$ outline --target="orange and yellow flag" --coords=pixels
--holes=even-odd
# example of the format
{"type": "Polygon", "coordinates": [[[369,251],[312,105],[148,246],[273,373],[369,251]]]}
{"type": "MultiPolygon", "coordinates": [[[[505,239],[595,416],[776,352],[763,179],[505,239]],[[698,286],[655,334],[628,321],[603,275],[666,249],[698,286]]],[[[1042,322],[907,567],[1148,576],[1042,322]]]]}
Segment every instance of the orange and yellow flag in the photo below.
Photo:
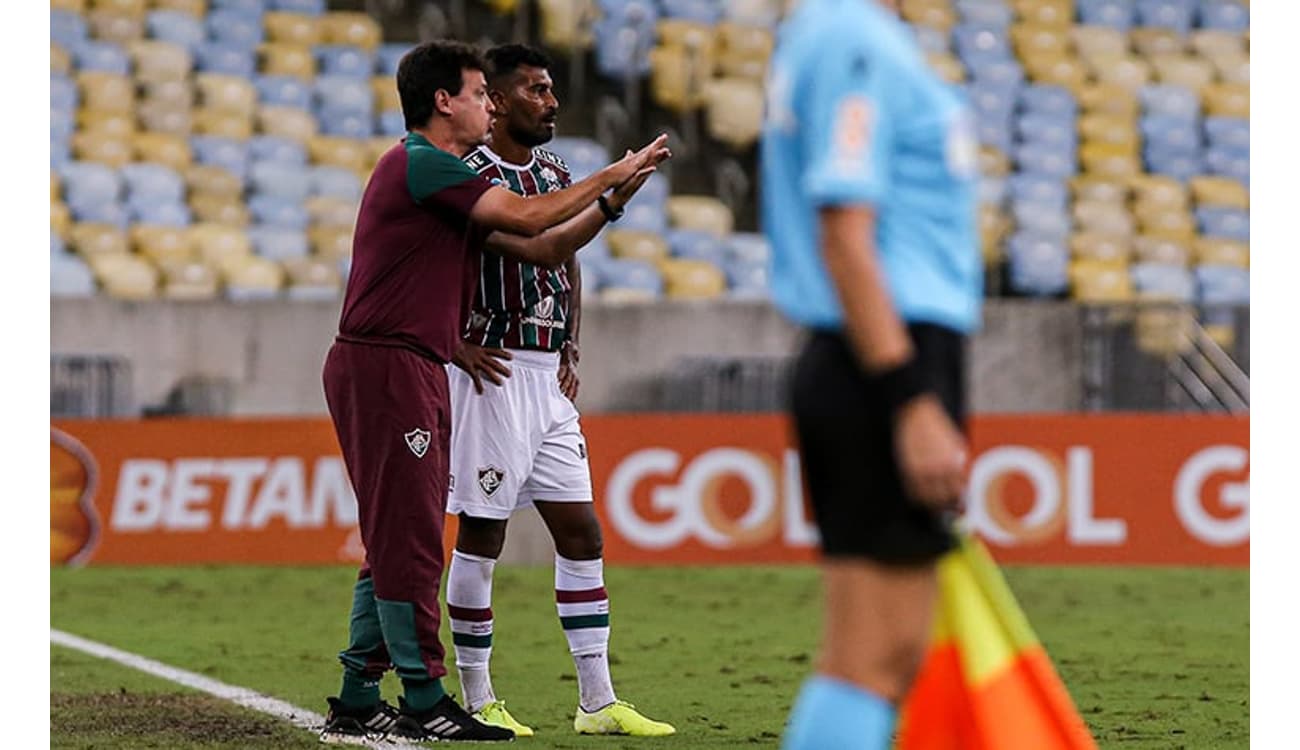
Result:
{"type": "Polygon", "coordinates": [[[960,546],[939,562],[940,598],[931,646],[903,709],[897,750],[1095,750],[1096,744],[991,556],[979,541],[963,534],[960,546]]]}

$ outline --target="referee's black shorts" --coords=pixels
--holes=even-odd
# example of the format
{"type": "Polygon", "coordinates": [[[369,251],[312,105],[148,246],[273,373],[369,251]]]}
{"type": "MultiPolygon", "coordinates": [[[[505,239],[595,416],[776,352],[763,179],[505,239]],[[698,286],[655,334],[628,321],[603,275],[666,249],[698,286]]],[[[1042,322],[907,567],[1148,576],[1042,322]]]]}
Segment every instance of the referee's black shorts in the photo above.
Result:
{"type": "MultiPolygon", "coordinates": [[[[845,338],[840,332],[813,331],[797,362],[792,384],[792,409],[810,501],[821,536],[822,553],[827,557],[860,557],[887,564],[910,565],[932,562],[956,545],[945,519],[906,496],[895,454],[892,416],[879,394],[873,391],[845,338]]],[[[908,325],[918,360],[931,388],[958,426],[964,429],[964,337],[951,329],[929,324],[908,325]]]]}

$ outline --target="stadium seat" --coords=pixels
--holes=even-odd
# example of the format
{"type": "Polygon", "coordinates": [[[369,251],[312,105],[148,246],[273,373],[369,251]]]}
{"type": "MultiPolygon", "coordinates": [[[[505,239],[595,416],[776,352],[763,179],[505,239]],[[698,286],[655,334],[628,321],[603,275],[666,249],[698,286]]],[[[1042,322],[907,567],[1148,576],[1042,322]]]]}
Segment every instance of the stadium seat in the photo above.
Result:
{"type": "Polygon", "coordinates": [[[267,41],[278,43],[284,43],[311,47],[320,43],[321,33],[315,17],[298,13],[279,11],[269,11],[263,15],[263,24],[267,41]]]}
{"type": "Polygon", "coordinates": [[[242,229],[214,223],[198,223],[189,229],[194,247],[202,261],[216,268],[221,269],[252,255],[252,248],[246,233],[242,229]]]}
{"type": "Polygon", "coordinates": [[[374,52],[359,47],[343,45],[323,45],[313,48],[321,75],[344,77],[369,80],[372,75],[375,65],[374,52]]]}
{"type": "Polygon", "coordinates": [[[238,46],[218,41],[211,41],[198,46],[194,52],[195,69],[202,72],[236,76],[243,78],[251,78],[258,67],[255,51],[251,48],[238,46]]]}
{"type": "Polygon", "coordinates": [[[1214,237],[1203,237],[1194,242],[1195,262],[1202,265],[1211,265],[1232,266],[1244,268],[1249,267],[1249,245],[1245,242],[1214,237]]]}
{"type": "Polygon", "coordinates": [[[719,267],[707,261],[688,259],[670,259],[660,262],[659,267],[664,279],[664,295],[670,299],[714,299],[722,296],[727,288],[726,278],[719,267]]]}
{"type": "Polygon", "coordinates": [[[1208,29],[1238,33],[1247,31],[1249,27],[1249,15],[1248,6],[1231,0],[1202,0],[1200,4],[1200,16],[1201,24],[1208,29]]]}
{"type": "Polygon", "coordinates": [[[1142,131],[1145,149],[1150,152],[1160,152],[1199,153],[1201,149],[1201,130],[1197,123],[1176,116],[1150,115],[1143,118],[1140,125],[1142,131]]]}
{"type": "Polygon", "coordinates": [[[593,42],[590,32],[590,25],[594,20],[596,12],[592,0],[542,0],[538,3],[541,14],[540,25],[541,39],[547,47],[566,52],[589,49],[593,42]]]}
{"type": "Polygon", "coordinates": [[[738,149],[749,147],[757,141],[761,131],[764,102],[764,90],[760,84],[751,80],[735,78],[721,78],[709,82],[706,87],[707,114],[707,128],[710,135],[716,140],[738,149]]]}
{"type": "Polygon", "coordinates": [[[989,207],[983,207],[979,214],[979,226],[982,257],[986,264],[1000,263],[1003,259],[1004,253],[1003,245],[1011,229],[1011,222],[1004,214],[995,208],[989,207]]]}
{"type": "Polygon", "coordinates": [[[1207,176],[1200,176],[1192,179],[1189,184],[1195,203],[1199,205],[1219,206],[1244,210],[1249,208],[1249,192],[1240,182],[1228,178],[1207,176]]]}
{"type": "MultiPolygon", "coordinates": [[[[1003,60],[986,63],[974,71],[974,79],[977,84],[1002,90],[1011,93],[1025,83],[1025,71],[1019,62],[1015,60],[1003,60]]],[[[965,76],[958,76],[959,80],[965,76]]]]}
{"type": "Polygon", "coordinates": [[[129,139],[135,132],[136,119],[129,114],[114,112],[100,112],[88,109],[81,109],[78,114],[75,126],[82,132],[91,132],[104,136],[120,139],[129,139]]]}
{"type": "Polygon", "coordinates": [[[180,174],[169,167],[154,163],[131,163],[119,170],[126,187],[128,197],[132,200],[155,201],[182,201],[186,192],[185,184],[180,174]]]}
{"type": "Polygon", "coordinates": [[[308,213],[312,226],[323,226],[351,228],[355,222],[358,208],[358,201],[349,199],[325,195],[315,195],[303,203],[308,213]]]}
{"type": "Polygon", "coordinates": [[[316,61],[309,46],[284,43],[266,43],[258,46],[259,70],[263,75],[280,76],[292,76],[310,80],[316,76],[316,61]]]}
{"type": "Polygon", "coordinates": [[[196,18],[202,17],[207,10],[207,0],[151,0],[152,6],[160,10],[175,11],[187,14],[196,18]]]}
{"type": "Polygon", "coordinates": [[[307,141],[308,150],[313,162],[323,165],[347,168],[357,173],[365,172],[372,167],[371,155],[365,143],[351,139],[326,136],[314,136],[307,141]]]}
{"type": "Polygon", "coordinates": [[[1215,80],[1216,73],[1214,67],[1205,60],[1185,55],[1162,55],[1153,57],[1151,61],[1155,70],[1157,78],[1160,82],[1182,86],[1198,93],[1215,80]]]}
{"type": "Polygon", "coordinates": [[[341,276],[335,265],[313,258],[288,259],[283,263],[288,279],[287,298],[294,301],[331,300],[336,299],[342,288],[341,276]]]}
{"type": "Polygon", "coordinates": [[[86,15],[91,35],[98,40],[122,46],[144,37],[145,29],[145,21],[144,16],[120,13],[109,10],[95,10],[86,15]]]}
{"type": "Polygon", "coordinates": [[[1120,237],[1128,237],[1135,233],[1134,219],[1125,208],[1117,204],[1104,202],[1098,203],[1079,201],[1073,205],[1073,216],[1080,230],[1120,237]]]}
{"type": "Polygon", "coordinates": [[[196,222],[212,223],[240,227],[247,226],[250,221],[249,212],[243,200],[239,198],[207,194],[194,194],[189,197],[189,204],[193,217],[196,222]]]}
{"type": "Polygon", "coordinates": [[[193,59],[190,53],[185,47],[168,42],[153,40],[140,40],[131,43],[128,48],[134,65],[135,78],[140,82],[173,80],[184,81],[193,67],[193,59]]]}
{"type": "Polygon", "coordinates": [[[966,80],[966,68],[958,59],[946,53],[927,55],[927,61],[931,67],[941,79],[950,84],[960,84],[966,80]]]}
{"type": "Polygon", "coordinates": [[[133,80],[123,74],[94,71],[79,71],[76,78],[81,104],[85,108],[100,111],[113,111],[131,113],[135,107],[135,86],[133,80]]]}
{"type": "Polygon", "coordinates": [[[310,111],[288,107],[270,106],[260,106],[255,118],[259,132],[268,135],[284,137],[307,143],[317,136],[317,121],[310,111]]]}
{"type": "Polygon", "coordinates": [[[1070,289],[1072,298],[1085,303],[1102,304],[1125,303],[1134,300],[1135,292],[1132,280],[1126,267],[1086,262],[1072,263],[1069,270],[1070,289]]]}
{"type": "Polygon", "coordinates": [[[610,229],[605,236],[613,258],[630,259],[645,261],[658,261],[670,257],[670,249],[666,241],[658,234],[651,232],[627,229],[610,229]]]}
{"type": "Polygon", "coordinates": [[[88,40],[89,34],[88,25],[85,18],[81,13],[52,8],[50,15],[50,35],[53,42],[70,51],[81,44],[88,40]]]}
{"type": "Polygon", "coordinates": [[[250,118],[256,109],[258,101],[257,91],[249,80],[240,77],[208,73],[200,73],[194,77],[201,106],[213,111],[233,114],[245,118],[250,118]]]}
{"type": "Polygon", "coordinates": [[[286,107],[306,110],[311,108],[313,100],[313,85],[300,78],[292,76],[259,76],[255,81],[260,103],[267,106],[286,107]]]}
{"type": "Polygon", "coordinates": [[[195,134],[244,140],[251,137],[254,131],[252,119],[248,115],[226,111],[204,108],[199,108],[192,111],[193,125],[195,134]]]}
{"type": "Polygon", "coordinates": [[[1202,57],[1212,60],[1224,56],[1241,56],[1246,54],[1243,37],[1239,34],[1213,29],[1198,29],[1190,35],[1190,47],[1202,57]]]}
{"type": "Polygon", "coordinates": [[[1119,86],[1131,91],[1138,91],[1151,82],[1153,75],[1151,66],[1145,59],[1138,57],[1126,56],[1122,57],[1101,59],[1090,63],[1091,71],[1097,82],[1119,86]]]}
{"type": "Polygon", "coordinates": [[[190,80],[159,80],[142,82],[139,86],[140,104],[150,104],[163,105],[188,110],[193,106],[196,96],[195,90],[190,80]]]}
{"type": "Polygon", "coordinates": [[[315,195],[339,198],[356,203],[360,200],[363,187],[354,171],[338,167],[319,166],[312,169],[311,175],[312,193],[315,195]]]}
{"type": "Polygon", "coordinates": [[[1200,115],[1200,99],[1195,92],[1183,87],[1174,85],[1150,85],[1142,89],[1139,93],[1144,112],[1149,115],[1158,115],[1193,120],[1200,115]]]}
{"type": "Polygon", "coordinates": [[[1077,114],[1078,106],[1077,101],[1073,93],[1069,90],[1059,86],[1037,84],[1024,87],[1020,93],[1020,104],[1024,110],[1047,114],[1054,114],[1062,116],[1073,116],[1077,114]]]}
{"type": "Polygon", "coordinates": [[[1071,51],[1071,40],[1067,27],[1061,26],[1044,26],[1031,23],[1020,23],[1011,27],[1010,34],[1015,49],[1022,60],[1037,56],[1066,57],[1071,51]]]}
{"type": "Polygon", "coordinates": [[[269,0],[269,9],[276,11],[292,12],[312,16],[319,16],[325,13],[328,5],[327,0],[269,0]]]}
{"type": "Polygon", "coordinates": [[[947,30],[952,28],[958,23],[958,16],[951,3],[944,1],[935,2],[931,0],[901,2],[901,12],[904,19],[915,25],[925,26],[947,30]]]}
{"type": "Polygon", "coordinates": [[[993,25],[1005,27],[1010,26],[1015,19],[1016,14],[1013,8],[1008,5],[999,2],[995,3],[985,2],[981,0],[956,0],[955,6],[960,18],[964,23],[993,25]]]}
{"type": "Polygon", "coordinates": [[[248,257],[227,265],[223,270],[227,298],[235,302],[274,299],[279,297],[284,281],[284,272],[280,265],[270,260],[254,257],[248,257]]]}
{"type": "Polygon", "coordinates": [[[364,12],[330,12],[317,17],[321,33],[321,41],[328,44],[357,46],[367,50],[374,50],[382,39],[382,32],[377,22],[364,12]]]}
{"type": "Polygon", "coordinates": [[[130,60],[125,50],[121,46],[107,42],[89,41],[84,41],[71,48],[76,68],[82,71],[110,73],[120,75],[129,75],[131,66],[130,60]]]}
{"type": "Polygon", "coordinates": [[[1071,220],[1068,214],[1063,211],[1044,205],[1032,203],[1014,203],[1011,208],[1018,229],[1035,235],[1063,238],[1069,235],[1071,228],[1071,220]]]}
{"type": "Polygon", "coordinates": [[[663,278],[654,265],[641,260],[615,258],[600,263],[597,267],[601,281],[600,298],[609,303],[622,304],[652,301],[663,296],[663,278]]]}
{"type": "Polygon", "coordinates": [[[1249,151],[1214,146],[1206,150],[1204,164],[1211,173],[1232,178],[1249,187],[1250,177],[1250,164],[1249,151]]]}
{"type": "Polygon", "coordinates": [[[1018,118],[1016,122],[1016,133],[1021,143],[1032,143],[1041,144],[1061,149],[1065,152],[1073,153],[1078,145],[1078,134],[1075,123],[1072,119],[1063,118],[1053,115],[1047,115],[1029,112],[1018,118]]]}
{"type": "Polygon", "coordinates": [[[1212,62],[1213,68],[1222,83],[1248,85],[1250,81],[1250,66],[1249,57],[1245,54],[1237,56],[1226,56],[1217,58],[1212,62]]]}
{"type": "Polygon", "coordinates": [[[1070,31],[1073,43],[1080,56],[1086,60],[1122,57],[1130,51],[1130,45],[1128,38],[1124,32],[1108,26],[1091,26],[1085,25],[1073,27],[1070,31]]]}
{"type": "Polygon", "coordinates": [[[241,178],[220,166],[203,164],[188,166],[184,171],[184,179],[189,192],[232,198],[237,198],[243,194],[243,182],[241,178]]]}
{"type": "Polygon", "coordinates": [[[314,87],[315,100],[321,110],[353,110],[368,114],[374,111],[374,96],[369,79],[334,75],[321,75],[315,80],[314,87]]]}
{"type": "Polygon", "coordinates": [[[1065,179],[1074,174],[1077,167],[1073,155],[1066,153],[1055,147],[1030,143],[1017,146],[1014,155],[1017,166],[1021,172],[1060,179],[1065,179]]]}
{"type": "Polygon", "coordinates": [[[1249,242],[1250,227],[1249,212],[1240,209],[1202,206],[1195,209],[1197,222],[1204,236],[1228,239],[1249,242]]]}
{"type": "Polygon", "coordinates": [[[50,208],[50,215],[51,233],[65,239],[69,236],[72,223],[71,212],[67,205],[61,202],[52,202],[50,208]]]}
{"type": "Polygon", "coordinates": [[[65,256],[50,259],[50,292],[52,297],[67,298],[79,298],[92,297],[97,293],[93,272],[83,261],[73,256],[65,256]]]}
{"type": "Polygon", "coordinates": [[[71,74],[73,68],[72,57],[70,53],[62,47],[52,41],[50,49],[50,57],[51,61],[50,66],[51,74],[56,74],[62,76],[67,76],[71,74]]]}
{"type": "Polygon", "coordinates": [[[1184,36],[1189,33],[1194,21],[1194,4],[1188,0],[1138,0],[1137,5],[1138,22],[1143,26],[1167,29],[1184,36]]]}
{"type": "Polygon", "coordinates": [[[674,195],[667,200],[666,208],[670,223],[674,227],[684,229],[694,229],[711,233],[719,237],[724,237],[732,232],[734,225],[734,218],[730,209],[718,199],[712,196],[698,195],[674,195]]]}
{"type": "Polygon", "coordinates": [[[159,41],[171,43],[192,51],[207,39],[206,29],[200,19],[193,14],[174,9],[163,9],[150,11],[145,21],[150,37],[159,41]]]}
{"type": "Polygon", "coordinates": [[[213,269],[204,263],[191,261],[167,261],[159,264],[162,274],[162,298],[177,301],[205,301],[217,298],[219,290],[219,279],[213,269]]]}
{"type": "Polygon", "coordinates": [[[101,286],[107,295],[114,298],[131,301],[143,301],[155,298],[157,293],[158,274],[156,269],[148,262],[128,254],[96,257],[90,264],[101,286]]]}
{"type": "Polygon", "coordinates": [[[1135,211],[1140,223],[1142,233],[1147,236],[1160,237],[1189,243],[1195,238],[1197,230],[1196,222],[1187,210],[1153,209],[1139,211],[1135,211]]]}
{"type": "Polygon", "coordinates": [[[726,250],[722,240],[714,235],[696,230],[682,229],[674,229],[667,234],[666,239],[670,247],[672,257],[677,258],[704,261],[719,267],[725,262],[726,250]]]}
{"type": "Polygon", "coordinates": [[[132,226],[129,235],[131,243],[137,253],[157,264],[192,261],[196,256],[192,237],[187,229],[160,225],[137,224],[132,226]]]}
{"type": "Polygon", "coordinates": [[[1070,248],[1072,259],[1099,264],[1117,265],[1126,267],[1133,254],[1133,247],[1131,237],[1124,235],[1118,235],[1092,231],[1083,231],[1070,236],[1070,248]]]}
{"type": "Polygon", "coordinates": [[[1008,244],[1008,275],[1011,288],[1020,293],[1035,296],[1051,296],[1063,293],[1068,289],[1068,252],[1061,240],[1019,233],[1011,238],[1008,244]]]}
{"type": "Polygon", "coordinates": [[[127,204],[132,222],[178,227],[188,226],[193,218],[188,206],[184,203],[179,201],[155,202],[146,202],[132,201],[127,204]]]}
{"type": "Polygon", "coordinates": [[[69,247],[79,255],[87,259],[103,255],[121,255],[130,253],[131,247],[127,232],[120,227],[112,225],[86,222],[73,224],[69,232],[69,247]]]}
{"type": "Polygon", "coordinates": [[[392,77],[396,74],[401,58],[410,50],[412,45],[405,43],[386,43],[380,45],[376,50],[376,57],[377,65],[376,74],[380,76],[392,77]]]}
{"type": "Polygon", "coordinates": [[[705,52],[684,49],[676,46],[657,46],[649,51],[651,71],[651,94],[657,104],[678,113],[689,111],[702,106],[705,101],[705,85],[712,69],[712,58],[705,52]]]}
{"type": "Polygon", "coordinates": [[[1133,178],[1129,183],[1132,190],[1135,203],[1147,203],[1169,208],[1186,208],[1189,204],[1189,194],[1187,188],[1181,182],[1171,178],[1155,175],[1142,175],[1133,178]]]}
{"type": "Polygon", "coordinates": [[[90,131],[82,131],[74,134],[71,141],[73,155],[80,160],[100,162],[114,167],[120,167],[131,161],[133,156],[130,139],[122,136],[106,135],[90,131]]]}
{"type": "Polygon", "coordinates": [[[234,139],[211,136],[195,136],[189,140],[196,159],[200,163],[218,166],[242,179],[246,175],[249,164],[248,148],[246,144],[234,139]]]}
{"type": "Polygon", "coordinates": [[[312,187],[305,167],[291,162],[259,161],[251,165],[248,175],[248,186],[252,192],[275,196],[300,204],[310,196],[312,187]]]}
{"type": "Polygon", "coordinates": [[[1203,91],[1204,103],[1207,114],[1212,116],[1248,119],[1250,107],[1250,91],[1248,85],[1237,83],[1225,83],[1208,85],[1203,91]]]}
{"type": "Polygon", "coordinates": [[[1005,176],[1011,172],[1011,163],[1006,154],[996,149],[987,147],[981,147],[978,159],[980,174],[988,176],[1005,176]]]}
{"type": "Polygon", "coordinates": [[[1135,119],[1132,115],[1118,114],[1111,112],[1090,112],[1080,117],[1077,124],[1079,134],[1085,142],[1105,144],[1124,147],[1131,150],[1136,150],[1140,143],[1140,136],[1135,124],[1135,119]]]}
{"type": "MultiPolygon", "coordinates": [[[[280,196],[267,194],[255,194],[248,199],[248,209],[254,223],[260,227],[294,230],[300,232],[305,231],[309,222],[309,216],[306,209],[301,203],[280,196]]],[[[254,234],[254,245],[259,244],[254,234]]]]}
{"type": "Polygon", "coordinates": [[[231,7],[218,7],[206,14],[205,22],[210,39],[224,46],[246,50],[251,50],[264,41],[264,28],[261,12],[250,12],[250,10],[231,7]]]}
{"type": "Polygon", "coordinates": [[[349,256],[352,250],[353,229],[349,226],[315,226],[309,232],[309,240],[315,256],[328,260],[337,259],[349,256]]]}
{"type": "Polygon", "coordinates": [[[1191,254],[1187,243],[1167,238],[1146,236],[1138,236],[1134,241],[1135,259],[1140,262],[1170,265],[1187,266],[1191,258],[1191,254]]]}
{"type": "Polygon", "coordinates": [[[147,131],[181,137],[188,136],[193,129],[192,111],[190,107],[149,100],[141,102],[137,110],[140,125],[147,131]]]}
{"type": "Polygon", "coordinates": [[[305,231],[288,227],[265,225],[256,225],[248,230],[248,236],[258,256],[272,260],[281,261],[293,258],[306,258],[310,253],[310,245],[305,231]]]}
{"type": "Polygon", "coordinates": [[[306,148],[301,142],[281,136],[267,135],[260,135],[248,140],[248,154],[251,161],[256,162],[274,162],[299,166],[305,166],[308,162],[308,156],[306,148]]]}
{"type": "Polygon", "coordinates": [[[63,190],[69,201],[104,202],[116,202],[123,194],[124,186],[120,173],[115,169],[103,164],[91,162],[72,162],[64,167],[61,171],[63,190]]]}

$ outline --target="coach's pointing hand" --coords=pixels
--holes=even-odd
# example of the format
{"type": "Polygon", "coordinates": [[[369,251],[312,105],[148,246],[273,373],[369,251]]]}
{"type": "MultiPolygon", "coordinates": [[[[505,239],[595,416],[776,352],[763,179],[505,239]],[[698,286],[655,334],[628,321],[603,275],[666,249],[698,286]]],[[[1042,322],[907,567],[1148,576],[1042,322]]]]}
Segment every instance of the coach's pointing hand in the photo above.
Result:
{"type": "Polygon", "coordinates": [[[498,386],[504,385],[504,378],[511,377],[511,369],[502,361],[512,359],[513,355],[507,350],[482,346],[462,341],[460,349],[451,361],[470,376],[477,393],[483,394],[482,380],[486,379],[498,386]]]}
{"type": "Polygon", "coordinates": [[[904,482],[909,495],[916,501],[937,510],[960,510],[965,485],[966,443],[934,395],[923,395],[905,404],[897,414],[895,443],[904,482]]]}
{"type": "Polygon", "coordinates": [[[655,167],[671,156],[671,152],[665,145],[668,135],[661,135],[638,151],[634,152],[629,151],[620,160],[605,167],[611,185],[620,185],[643,172],[647,175],[654,171],[655,167]]]}

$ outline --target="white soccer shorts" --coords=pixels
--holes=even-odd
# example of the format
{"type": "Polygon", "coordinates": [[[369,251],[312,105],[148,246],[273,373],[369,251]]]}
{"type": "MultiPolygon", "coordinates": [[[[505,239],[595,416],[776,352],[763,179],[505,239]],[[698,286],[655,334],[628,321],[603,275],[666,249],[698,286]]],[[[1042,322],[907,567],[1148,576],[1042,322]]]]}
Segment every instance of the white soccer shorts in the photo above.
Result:
{"type": "Polygon", "coordinates": [[[447,365],[452,413],[452,429],[450,463],[452,472],[447,513],[502,520],[536,500],[555,502],[591,502],[593,497],[587,451],[576,408],[561,392],[557,380],[559,353],[511,350],[514,358],[507,363],[513,373],[500,387],[483,380],[484,393],[476,394],[471,377],[454,365],[447,365]]]}

